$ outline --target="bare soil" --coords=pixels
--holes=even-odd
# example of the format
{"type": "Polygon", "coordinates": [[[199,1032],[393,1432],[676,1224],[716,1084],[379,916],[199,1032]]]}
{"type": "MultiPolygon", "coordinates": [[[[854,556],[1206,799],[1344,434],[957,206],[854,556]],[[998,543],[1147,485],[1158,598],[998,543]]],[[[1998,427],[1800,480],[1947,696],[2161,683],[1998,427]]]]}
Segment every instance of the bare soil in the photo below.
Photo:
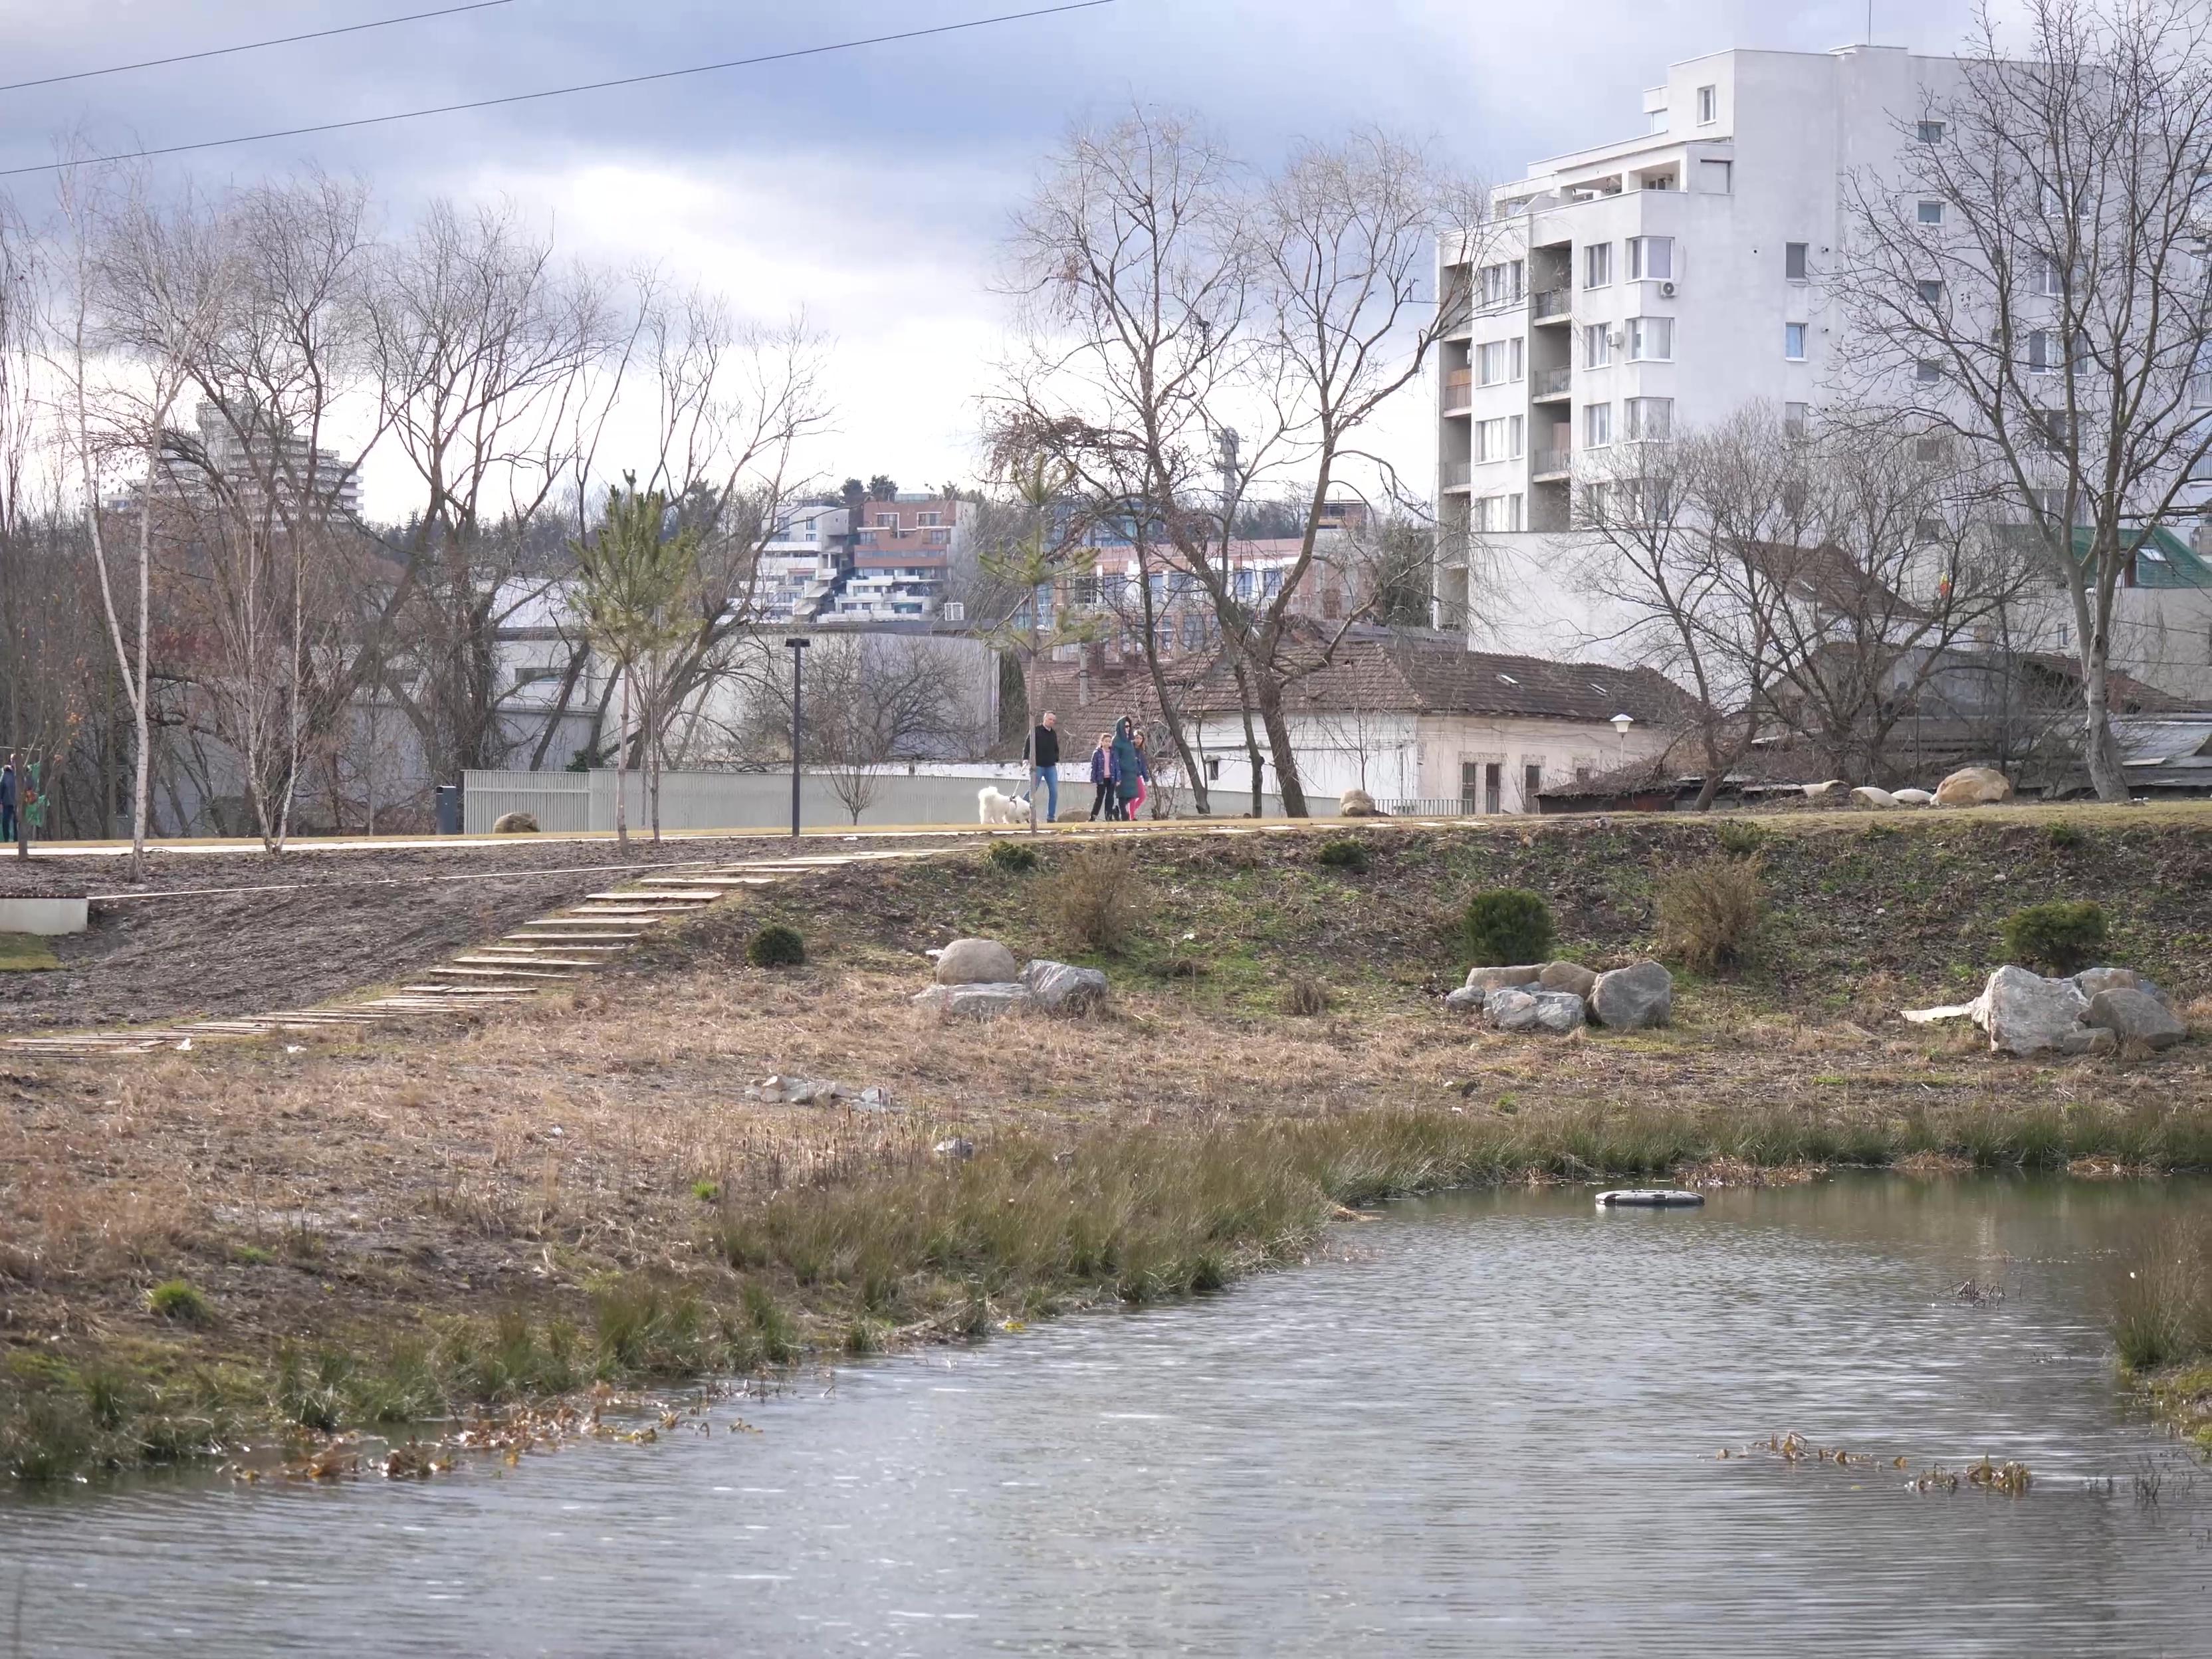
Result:
{"type": "MultiPolygon", "coordinates": [[[[626,862],[609,841],[532,841],[354,851],[305,848],[283,854],[152,849],[145,879],[135,886],[123,880],[122,860],[101,857],[0,858],[0,892],[85,891],[93,896],[89,931],[54,940],[59,970],[0,973],[0,1033],[240,1015],[304,1006],[367,987],[394,982],[637,872],[697,861],[720,864],[788,855],[787,840],[759,836],[635,842],[626,862]]],[[[808,842],[807,852],[867,843],[808,842]]]]}

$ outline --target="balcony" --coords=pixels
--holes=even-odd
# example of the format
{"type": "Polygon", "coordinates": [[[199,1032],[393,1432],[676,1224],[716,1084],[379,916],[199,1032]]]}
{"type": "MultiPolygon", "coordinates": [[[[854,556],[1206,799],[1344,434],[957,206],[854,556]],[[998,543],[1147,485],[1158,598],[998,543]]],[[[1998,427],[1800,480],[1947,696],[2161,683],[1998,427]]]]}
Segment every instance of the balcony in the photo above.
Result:
{"type": "Polygon", "coordinates": [[[1572,449],[1566,446],[1537,447],[1531,453],[1531,478],[1535,482],[1564,481],[1571,477],[1572,449]]]}
{"type": "Polygon", "coordinates": [[[1445,490],[1469,488],[1471,482],[1471,462],[1468,460],[1445,460],[1440,464],[1440,488],[1445,490]]]}
{"type": "Polygon", "coordinates": [[[1464,368],[1446,371],[1443,382],[1442,412],[1447,416],[1468,414],[1472,406],[1473,370],[1464,368]]]}
{"type": "Polygon", "coordinates": [[[1563,286],[1535,291],[1531,298],[1531,316],[1533,320],[1539,323],[1565,323],[1569,320],[1571,306],[1571,289],[1563,286]]]}
{"type": "Polygon", "coordinates": [[[1571,394],[1571,368],[1566,364],[1554,368],[1539,368],[1531,376],[1531,401],[1544,402],[1567,398],[1571,394]]]}
{"type": "Polygon", "coordinates": [[[1473,308],[1468,297],[1462,294],[1448,300],[1440,307],[1438,337],[1448,340],[1465,339],[1472,333],[1473,308]]]}

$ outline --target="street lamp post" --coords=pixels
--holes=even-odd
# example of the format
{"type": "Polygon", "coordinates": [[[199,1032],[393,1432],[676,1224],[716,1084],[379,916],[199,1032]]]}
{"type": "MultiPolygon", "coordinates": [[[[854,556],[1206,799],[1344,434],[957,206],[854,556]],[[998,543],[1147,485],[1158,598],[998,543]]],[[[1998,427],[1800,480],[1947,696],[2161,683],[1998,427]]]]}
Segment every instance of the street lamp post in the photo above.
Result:
{"type": "Polygon", "coordinates": [[[1610,721],[1619,736],[1622,764],[1626,764],[1627,757],[1626,748],[1629,730],[1635,722],[1633,717],[1624,712],[1612,717],[1610,721]]]}
{"type": "Polygon", "coordinates": [[[793,666],[792,747],[792,801],[791,835],[795,841],[801,835],[801,765],[803,653],[811,645],[809,638],[794,636],[785,639],[784,645],[792,652],[793,666]]]}

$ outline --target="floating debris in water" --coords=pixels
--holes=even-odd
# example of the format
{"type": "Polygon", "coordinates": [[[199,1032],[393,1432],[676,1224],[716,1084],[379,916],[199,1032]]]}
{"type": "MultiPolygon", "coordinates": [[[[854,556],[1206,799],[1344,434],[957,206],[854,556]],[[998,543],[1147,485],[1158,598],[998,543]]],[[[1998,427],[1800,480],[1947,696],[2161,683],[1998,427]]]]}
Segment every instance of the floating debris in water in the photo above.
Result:
{"type": "MultiPolygon", "coordinates": [[[[1933,1463],[1904,1483],[1906,1490],[1922,1493],[1980,1490],[2017,1498],[2027,1494],[2033,1478],[2027,1466],[2013,1460],[1998,1464],[1985,1455],[1978,1462],[1957,1471],[1933,1463]]],[[[1875,1455],[1816,1445],[1793,1431],[1748,1444],[1739,1450],[1723,1448],[1717,1461],[1765,1454],[1790,1465],[1826,1463],[1845,1469],[1876,1467],[1881,1461],[1875,1455]]],[[[1897,1471],[1910,1468],[1910,1460],[1900,1455],[1890,1460],[1889,1467],[1897,1471]]]]}

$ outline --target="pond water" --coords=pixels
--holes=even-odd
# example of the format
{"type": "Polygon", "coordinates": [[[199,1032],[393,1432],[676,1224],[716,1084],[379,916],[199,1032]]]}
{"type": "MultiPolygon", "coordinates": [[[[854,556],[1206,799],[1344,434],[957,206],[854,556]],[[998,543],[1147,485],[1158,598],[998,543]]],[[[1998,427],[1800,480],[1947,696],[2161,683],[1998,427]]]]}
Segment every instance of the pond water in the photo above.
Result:
{"type": "Polygon", "coordinates": [[[2166,1213],[2212,1207],[2212,1185],[1848,1178],[1794,1189],[1720,1192],[1701,1212],[1595,1213],[1585,1190],[1464,1194],[1406,1205],[1341,1233],[1324,1259],[1204,1300],[1150,1311],[1073,1317],[967,1348],[840,1367],[768,1400],[724,1402],[763,1432],[580,1447],[428,1483],[279,1489],[173,1480],[0,1503],[0,1653],[969,1654],[1717,1653],[2206,1654],[2212,1644],[2212,1479],[2114,1389],[2100,1291],[2121,1254],[2166,1213]],[[2027,1495],[1914,1493],[1889,1460],[1961,1466],[1984,1455],[2033,1468],[2027,1495]],[[1716,1456],[1788,1431],[1879,1462],[1716,1456]],[[2002,1297],[1975,1306],[1954,1294],[1969,1278],[2002,1297]]]}

